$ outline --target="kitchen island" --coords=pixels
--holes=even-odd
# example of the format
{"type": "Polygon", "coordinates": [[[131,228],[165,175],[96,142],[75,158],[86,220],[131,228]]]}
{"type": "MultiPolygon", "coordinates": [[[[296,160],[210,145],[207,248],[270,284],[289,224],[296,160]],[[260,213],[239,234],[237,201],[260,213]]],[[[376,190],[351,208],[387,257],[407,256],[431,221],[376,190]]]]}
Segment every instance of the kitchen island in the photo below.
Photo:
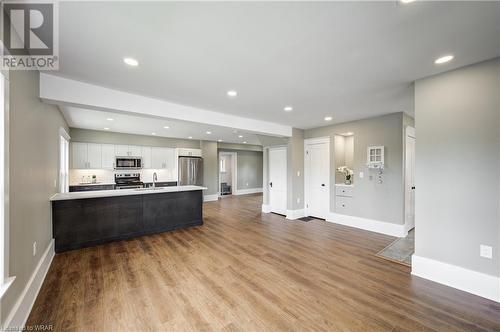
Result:
{"type": "Polygon", "coordinates": [[[202,209],[204,187],[196,186],[170,186],[172,187],[110,190],[83,192],[60,193],[51,197],[52,209],[53,236],[55,240],[55,251],[60,252],[92,246],[112,241],[125,239],[203,224],[202,209]]]}

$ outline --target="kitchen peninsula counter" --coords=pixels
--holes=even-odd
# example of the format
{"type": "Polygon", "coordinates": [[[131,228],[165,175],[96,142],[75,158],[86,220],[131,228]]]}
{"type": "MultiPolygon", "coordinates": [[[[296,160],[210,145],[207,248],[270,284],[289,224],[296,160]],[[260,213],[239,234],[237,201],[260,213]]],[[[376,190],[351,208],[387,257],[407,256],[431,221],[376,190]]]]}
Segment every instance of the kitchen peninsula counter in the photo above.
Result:
{"type": "Polygon", "coordinates": [[[125,239],[199,225],[203,224],[202,208],[204,187],[198,186],[172,186],[168,187],[96,191],[84,192],[58,193],[50,198],[52,206],[53,236],[55,240],[55,251],[60,252],[97,245],[112,241],[125,239]]]}

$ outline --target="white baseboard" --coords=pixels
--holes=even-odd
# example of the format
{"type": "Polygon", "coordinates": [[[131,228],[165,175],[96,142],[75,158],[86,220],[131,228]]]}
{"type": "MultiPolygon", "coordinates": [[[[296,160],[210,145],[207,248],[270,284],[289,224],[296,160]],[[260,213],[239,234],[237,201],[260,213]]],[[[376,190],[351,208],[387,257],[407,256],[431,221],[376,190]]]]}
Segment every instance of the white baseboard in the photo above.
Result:
{"type": "Polygon", "coordinates": [[[48,271],[55,254],[54,247],[54,239],[52,239],[41,257],[39,262],[27,284],[5,321],[4,329],[21,330],[25,325],[44,280],[48,271]]]}
{"type": "Polygon", "coordinates": [[[219,194],[213,194],[211,195],[204,195],[204,202],[215,201],[217,201],[219,197],[219,194]]]}
{"type": "Polygon", "coordinates": [[[396,224],[370,219],[340,214],[331,212],[329,216],[326,220],[327,221],[344,225],[384,234],[397,237],[404,237],[408,234],[406,233],[404,224],[396,224]]]}
{"type": "Polygon", "coordinates": [[[263,192],[263,188],[250,188],[248,189],[236,189],[233,193],[233,195],[244,195],[248,194],[261,193],[263,192]]]}
{"type": "Polygon", "coordinates": [[[305,210],[303,209],[299,209],[297,210],[287,210],[286,213],[286,219],[293,220],[301,218],[305,216],[305,210]]]}
{"type": "Polygon", "coordinates": [[[266,204],[262,204],[262,212],[265,213],[269,213],[271,212],[271,208],[270,205],[266,204]]]}
{"type": "Polygon", "coordinates": [[[446,263],[424,257],[412,255],[412,269],[411,274],[423,278],[479,296],[498,302],[500,302],[500,278],[446,263]]]}

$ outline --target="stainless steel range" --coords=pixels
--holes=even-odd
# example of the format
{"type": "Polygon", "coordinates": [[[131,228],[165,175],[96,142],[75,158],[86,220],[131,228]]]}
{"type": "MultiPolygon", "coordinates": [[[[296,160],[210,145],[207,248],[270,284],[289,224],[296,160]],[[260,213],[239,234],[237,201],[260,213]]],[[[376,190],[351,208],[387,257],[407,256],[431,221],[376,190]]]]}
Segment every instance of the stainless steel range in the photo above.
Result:
{"type": "Polygon", "coordinates": [[[115,189],[127,189],[142,188],[144,187],[144,183],[140,180],[140,173],[117,173],[119,174],[115,174],[115,189]]]}

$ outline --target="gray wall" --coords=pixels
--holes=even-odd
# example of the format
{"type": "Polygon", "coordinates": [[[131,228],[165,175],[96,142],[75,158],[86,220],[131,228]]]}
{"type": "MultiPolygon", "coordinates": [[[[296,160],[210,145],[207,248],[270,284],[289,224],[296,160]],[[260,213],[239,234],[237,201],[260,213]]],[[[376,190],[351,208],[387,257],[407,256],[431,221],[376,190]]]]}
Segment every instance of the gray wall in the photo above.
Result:
{"type": "Polygon", "coordinates": [[[100,143],[117,144],[123,144],[136,145],[181,148],[200,148],[200,140],[189,140],[154,136],[138,135],[103,131],[91,130],[75,128],[71,128],[70,130],[71,142],[78,142],[100,143]]]}
{"type": "Polygon", "coordinates": [[[499,277],[500,195],[500,57],[494,60],[466,67],[417,81],[415,85],[415,106],[417,138],[416,150],[416,255],[422,256],[499,277]],[[480,244],[493,246],[493,259],[480,258],[479,253],[480,244]]]}
{"type": "Polygon", "coordinates": [[[218,153],[217,142],[207,141],[201,141],[201,145],[203,160],[204,177],[203,182],[204,186],[208,189],[204,191],[204,195],[213,195],[218,193],[218,153]]]}
{"type": "Polygon", "coordinates": [[[263,153],[260,151],[253,151],[237,150],[222,148],[224,149],[219,149],[219,152],[233,152],[237,153],[237,189],[239,190],[257,188],[261,188],[263,181],[263,153]]]}
{"type": "Polygon", "coordinates": [[[304,180],[303,176],[304,170],[304,130],[295,128],[292,128],[292,137],[289,139],[287,147],[287,202],[287,209],[292,210],[300,210],[304,208],[304,180]]]}
{"type": "Polygon", "coordinates": [[[305,130],[304,138],[330,137],[331,189],[331,196],[330,211],[334,211],[335,197],[335,174],[334,135],[350,132],[354,132],[354,153],[353,158],[354,180],[354,196],[352,200],[352,208],[355,216],[398,224],[404,224],[403,142],[403,114],[402,112],[340,124],[305,130]],[[383,177],[384,181],[381,185],[377,181],[376,171],[366,169],[366,161],[367,146],[385,145],[385,168],[383,177]],[[360,170],[365,175],[363,179],[358,178],[360,170]]]}
{"type": "Polygon", "coordinates": [[[6,318],[21,294],[44,252],[52,238],[51,212],[49,198],[57,192],[58,185],[59,141],[59,128],[62,127],[68,130],[67,125],[59,111],[56,107],[42,103],[37,97],[38,91],[39,73],[34,71],[19,71],[10,71],[10,229],[10,247],[9,268],[11,276],[16,276],[16,280],[1,301],[2,319],[6,318]],[[32,255],[33,242],[37,241],[37,256],[32,255]]]}

